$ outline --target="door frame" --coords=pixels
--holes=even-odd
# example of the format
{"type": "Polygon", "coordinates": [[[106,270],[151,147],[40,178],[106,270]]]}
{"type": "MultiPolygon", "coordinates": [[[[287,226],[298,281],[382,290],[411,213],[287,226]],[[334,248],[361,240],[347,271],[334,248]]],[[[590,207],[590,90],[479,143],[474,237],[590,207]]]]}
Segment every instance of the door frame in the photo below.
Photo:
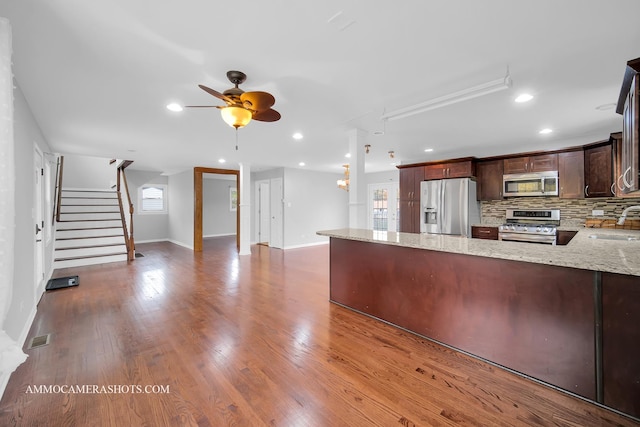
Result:
{"type": "Polygon", "coordinates": [[[236,214],[236,242],[238,252],[240,248],[240,213],[241,207],[240,200],[240,171],[236,170],[223,169],[200,167],[194,167],[194,224],[193,247],[194,252],[201,252],[203,249],[203,174],[207,173],[212,174],[236,175],[237,201],[238,199],[236,214]]]}
{"type": "Polygon", "coordinates": [[[34,261],[35,265],[34,272],[34,289],[38,290],[43,282],[45,274],[45,241],[46,243],[44,228],[48,226],[48,221],[44,221],[45,215],[45,210],[44,195],[46,190],[44,187],[44,163],[45,161],[43,151],[34,143],[34,154],[33,171],[35,172],[34,205],[34,211],[35,215],[34,222],[34,226],[41,227],[40,232],[35,235],[34,246],[34,261]]]}

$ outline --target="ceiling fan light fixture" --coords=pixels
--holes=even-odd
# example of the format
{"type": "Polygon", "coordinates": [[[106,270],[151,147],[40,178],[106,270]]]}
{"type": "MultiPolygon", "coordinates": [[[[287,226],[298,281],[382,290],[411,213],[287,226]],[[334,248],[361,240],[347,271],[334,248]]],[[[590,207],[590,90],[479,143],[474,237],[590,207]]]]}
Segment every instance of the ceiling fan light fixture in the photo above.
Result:
{"type": "Polygon", "coordinates": [[[237,129],[245,126],[251,121],[252,117],[252,113],[244,108],[235,106],[229,106],[221,109],[221,115],[223,119],[228,125],[237,129]]]}

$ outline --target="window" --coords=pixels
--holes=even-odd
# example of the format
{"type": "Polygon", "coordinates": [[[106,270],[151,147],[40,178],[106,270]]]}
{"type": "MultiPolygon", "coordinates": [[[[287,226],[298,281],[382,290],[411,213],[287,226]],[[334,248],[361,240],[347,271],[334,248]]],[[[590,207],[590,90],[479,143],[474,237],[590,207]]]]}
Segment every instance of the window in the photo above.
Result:
{"type": "Polygon", "coordinates": [[[148,184],[139,188],[139,203],[140,213],[167,213],[167,186],[158,184],[148,184]]]}

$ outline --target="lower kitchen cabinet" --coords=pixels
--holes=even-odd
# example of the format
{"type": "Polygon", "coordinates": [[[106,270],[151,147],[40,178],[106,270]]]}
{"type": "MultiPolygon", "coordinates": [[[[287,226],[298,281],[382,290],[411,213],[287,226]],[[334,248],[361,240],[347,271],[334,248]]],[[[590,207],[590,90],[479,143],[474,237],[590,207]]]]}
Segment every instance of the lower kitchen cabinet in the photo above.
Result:
{"type": "Polygon", "coordinates": [[[471,228],[472,238],[477,238],[491,240],[498,240],[498,227],[490,226],[472,226],[471,228]]]}
{"type": "Polygon", "coordinates": [[[420,233],[420,200],[399,200],[399,231],[407,233],[420,233]]]}

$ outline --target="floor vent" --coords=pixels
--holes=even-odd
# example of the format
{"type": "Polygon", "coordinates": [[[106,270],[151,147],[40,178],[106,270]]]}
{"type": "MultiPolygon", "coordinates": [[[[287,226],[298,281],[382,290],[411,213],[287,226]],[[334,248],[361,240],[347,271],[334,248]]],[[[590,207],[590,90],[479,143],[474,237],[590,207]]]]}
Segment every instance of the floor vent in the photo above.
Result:
{"type": "Polygon", "coordinates": [[[28,348],[29,349],[40,347],[47,345],[50,343],[50,333],[45,335],[33,337],[28,348]]]}

